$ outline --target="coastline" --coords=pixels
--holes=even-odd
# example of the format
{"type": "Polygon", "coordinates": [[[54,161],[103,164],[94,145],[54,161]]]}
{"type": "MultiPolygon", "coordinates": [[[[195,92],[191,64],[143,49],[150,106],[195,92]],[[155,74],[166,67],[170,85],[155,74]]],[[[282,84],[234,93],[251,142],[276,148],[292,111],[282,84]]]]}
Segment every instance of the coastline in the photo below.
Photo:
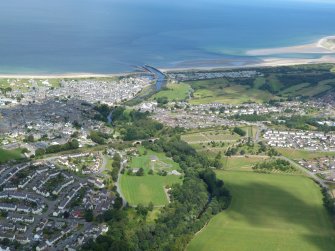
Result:
{"type": "Polygon", "coordinates": [[[246,51],[246,55],[251,56],[265,56],[279,54],[330,54],[334,54],[335,52],[335,36],[326,36],[328,37],[324,37],[313,43],[306,44],[293,46],[282,47],[272,48],[254,49],[246,51]]]}
{"type": "MultiPolygon", "coordinates": [[[[171,67],[167,68],[163,67],[156,68],[165,73],[180,71],[196,71],[200,70],[209,71],[217,70],[238,69],[260,67],[292,66],[295,65],[314,64],[331,63],[335,64],[335,56],[326,55],[322,57],[317,59],[288,58],[273,57],[271,58],[261,58],[259,63],[252,62],[241,65],[235,65],[237,66],[229,65],[205,66],[198,66],[195,64],[191,66],[187,67],[171,67]]],[[[0,79],[55,79],[72,78],[76,79],[85,78],[107,78],[128,76],[135,75],[139,74],[141,72],[124,72],[122,73],[99,74],[97,73],[78,73],[50,74],[45,74],[41,75],[37,74],[0,74],[0,79]]]]}
{"type": "Polygon", "coordinates": [[[54,73],[47,74],[47,73],[39,75],[40,74],[19,74],[21,73],[15,74],[1,74],[0,72],[0,79],[8,78],[9,79],[16,79],[14,78],[21,79],[51,79],[72,78],[78,79],[83,78],[105,78],[120,77],[130,75],[134,75],[138,73],[136,72],[126,72],[122,73],[108,73],[104,74],[94,73],[68,73],[52,74],[54,73]]]}
{"type": "MultiPolygon", "coordinates": [[[[290,66],[295,65],[312,64],[331,63],[335,64],[335,36],[328,36],[320,39],[317,42],[308,44],[294,46],[273,48],[255,49],[246,51],[246,55],[249,56],[254,57],[254,59],[237,61],[232,61],[224,59],[220,60],[197,60],[189,63],[184,66],[180,65],[175,67],[158,67],[156,68],[165,73],[176,71],[192,71],[203,70],[207,71],[216,70],[220,70],[244,68],[263,67],[290,66]],[[280,57],[280,54],[319,54],[324,55],[318,58],[301,58],[297,57],[293,58],[286,58],[280,57]],[[277,56],[268,57],[275,54],[277,56]],[[238,63],[235,66],[234,63],[238,63]]],[[[134,71],[132,72],[108,73],[87,73],[83,72],[73,73],[45,73],[41,74],[27,73],[16,73],[6,74],[0,73],[0,79],[57,79],[72,78],[76,79],[85,78],[110,78],[135,75],[141,73],[134,71]]]]}
{"type": "Polygon", "coordinates": [[[335,57],[327,56],[323,56],[323,57],[316,59],[289,58],[281,58],[277,57],[261,59],[263,60],[259,63],[252,63],[243,65],[233,66],[211,66],[187,67],[165,68],[160,68],[158,69],[164,73],[180,71],[197,71],[201,70],[208,71],[218,70],[237,69],[249,68],[262,67],[266,67],[289,66],[299,65],[312,64],[317,64],[330,63],[335,64],[335,57]]]}

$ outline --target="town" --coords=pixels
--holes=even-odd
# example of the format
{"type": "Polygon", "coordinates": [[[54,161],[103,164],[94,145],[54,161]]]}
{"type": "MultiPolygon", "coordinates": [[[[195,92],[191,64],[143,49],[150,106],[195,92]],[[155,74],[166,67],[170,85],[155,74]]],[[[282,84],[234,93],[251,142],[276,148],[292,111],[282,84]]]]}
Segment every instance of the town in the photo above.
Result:
{"type": "Polygon", "coordinates": [[[219,102],[225,92],[215,99],[215,93],[232,86],[220,87],[211,94],[205,93],[204,101],[197,101],[209,81],[237,81],[241,79],[247,83],[252,79],[262,79],[267,75],[260,70],[227,70],[207,72],[170,72],[155,78],[155,73],[145,72],[123,77],[78,79],[8,79],[1,82],[0,91],[0,150],[10,157],[7,161],[0,161],[0,244],[14,250],[77,250],[86,245],[91,245],[100,236],[108,235],[111,231],[110,226],[102,219],[113,210],[123,208],[141,209],[143,203],[154,216],[171,200],[171,187],[182,180],[185,173],[171,152],[163,153],[160,141],[161,132],[175,134],[199,152],[208,154],[212,169],[228,169],[231,162],[245,161],[250,169],[259,172],[257,163],[262,164],[273,161],[286,161],[283,165],[297,165],[323,185],[335,184],[335,133],[335,102],[328,98],[287,98],[277,97],[261,102],[219,102]],[[156,92],[155,80],[166,86],[156,92]],[[199,88],[197,81],[205,81],[199,88]],[[186,88],[182,95],[179,88],[186,88]],[[137,100],[133,104],[127,102],[137,100]]]}

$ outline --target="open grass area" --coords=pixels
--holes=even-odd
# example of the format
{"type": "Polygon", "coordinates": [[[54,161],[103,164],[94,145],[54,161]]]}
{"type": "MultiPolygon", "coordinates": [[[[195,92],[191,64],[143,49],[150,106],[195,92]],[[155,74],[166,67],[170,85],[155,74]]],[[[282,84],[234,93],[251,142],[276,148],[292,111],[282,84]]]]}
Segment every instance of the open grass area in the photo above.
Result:
{"type": "Polygon", "coordinates": [[[0,148],[0,163],[3,163],[12,160],[17,160],[23,158],[21,151],[21,149],[9,150],[5,150],[0,148]]]}
{"type": "Polygon", "coordinates": [[[320,188],[311,180],[303,176],[296,176],[281,174],[260,174],[252,172],[228,171],[219,171],[218,176],[222,178],[232,193],[233,199],[230,208],[214,217],[204,229],[198,233],[190,243],[187,250],[192,251],[214,251],[221,250],[248,251],[255,250],[260,251],[277,250],[294,251],[298,250],[311,251],[320,251],[333,250],[335,246],[335,233],[331,218],[323,206],[320,188]]]}
{"type": "Polygon", "coordinates": [[[155,206],[163,206],[168,203],[168,199],[166,194],[163,188],[182,181],[179,177],[171,175],[165,176],[154,175],[136,176],[122,175],[121,180],[121,188],[124,195],[128,203],[133,206],[140,204],[148,205],[151,201],[155,206]]]}
{"type": "Polygon", "coordinates": [[[247,78],[242,77],[232,78],[223,78],[206,80],[192,81],[187,82],[195,91],[189,103],[196,104],[212,103],[214,102],[230,104],[239,104],[247,102],[251,102],[262,103],[271,100],[286,97],[294,97],[298,96],[313,97],[320,95],[327,91],[335,89],[335,78],[333,65],[328,64],[294,66],[267,68],[259,68],[255,70],[263,74],[247,78]]]}
{"type": "Polygon", "coordinates": [[[325,157],[330,156],[328,157],[335,156],[335,152],[319,152],[302,150],[298,150],[286,148],[276,148],[277,151],[284,156],[291,159],[295,160],[299,160],[303,159],[307,160],[316,158],[325,157]]]}
{"type": "Polygon", "coordinates": [[[132,158],[129,164],[130,169],[131,168],[143,168],[145,173],[147,173],[152,168],[155,174],[159,171],[163,170],[168,172],[171,171],[175,170],[180,171],[180,169],[179,165],[170,158],[166,157],[164,153],[153,152],[153,151],[146,149],[142,147],[138,147],[140,155],[132,158]]]}
{"type": "Polygon", "coordinates": [[[156,206],[163,206],[167,204],[168,200],[165,188],[182,181],[182,176],[170,175],[162,176],[157,173],[164,171],[168,173],[174,170],[181,173],[181,170],[178,164],[171,159],[166,157],[164,153],[159,153],[144,149],[143,147],[139,147],[139,156],[133,157],[129,164],[129,169],[127,169],[126,173],[121,176],[121,186],[122,192],[130,205],[136,205],[140,203],[147,205],[151,202],[156,206]],[[136,174],[129,175],[128,171],[139,169],[140,168],[144,168],[144,176],[136,176],[136,174]],[[153,170],[153,174],[148,174],[149,170],[153,170]]]}
{"type": "Polygon", "coordinates": [[[245,171],[252,171],[252,167],[256,164],[263,161],[269,157],[257,156],[237,156],[235,157],[224,157],[222,161],[223,161],[224,170],[245,171]]]}
{"type": "Polygon", "coordinates": [[[273,98],[273,95],[266,91],[258,89],[245,85],[229,84],[227,80],[223,79],[216,79],[212,80],[193,81],[189,83],[195,90],[193,99],[189,101],[192,104],[201,104],[217,102],[219,103],[234,104],[239,104],[247,102],[251,102],[262,103],[268,101],[273,98]]]}
{"type": "Polygon", "coordinates": [[[187,99],[191,90],[191,89],[190,85],[182,83],[180,84],[173,84],[169,83],[164,89],[154,95],[153,95],[151,99],[153,99],[161,97],[166,97],[171,101],[179,101],[187,99]]]}
{"type": "Polygon", "coordinates": [[[207,131],[189,133],[182,135],[182,139],[190,144],[203,143],[212,142],[210,141],[219,142],[226,142],[226,141],[230,142],[234,142],[240,139],[241,138],[238,134],[234,133],[233,133],[229,130],[209,130],[207,131]]]}

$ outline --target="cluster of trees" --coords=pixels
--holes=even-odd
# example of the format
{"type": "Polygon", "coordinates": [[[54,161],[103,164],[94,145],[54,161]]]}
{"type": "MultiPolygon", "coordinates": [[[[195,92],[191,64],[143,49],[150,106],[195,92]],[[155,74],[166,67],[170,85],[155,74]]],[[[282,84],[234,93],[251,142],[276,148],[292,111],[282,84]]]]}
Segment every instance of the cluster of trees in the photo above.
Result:
{"type": "Polygon", "coordinates": [[[284,160],[280,159],[270,159],[272,160],[267,160],[263,162],[257,164],[253,166],[253,170],[259,171],[263,171],[268,172],[266,171],[272,172],[270,171],[276,170],[285,172],[289,171],[293,171],[295,170],[293,166],[291,165],[289,161],[284,160]]]}
{"type": "Polygon", "coordinates": [[[64,144],[54,145],[52,145],[46,148],[47,149],[40,148],[35,151],[35,155],[37,156],[41,156],[45,154],[57,153],[59,152],[71,150],[80,148],[79,147],[79,143],[78,140],[74,139],[71,140],[64,144]]]}
{"type": "Polygon", "coordinates": [[[271,157],[280,155],[275,149],[271,147],[267,147],[264,142],[259,142],[256,144],[250,139],[252,138],[248,138],[248,141],[245,143],[242,142],[235,146],[228,148],[225,153],[226,156],[242,155],[249,154],[265,154],[271,157]]]}
{"type": "Polygon", "coordinates": [[[132,168],[130,168],[128,169],[127,174],[128,175],[132,176],[133,175],[140,176],[144,176],[145,172],[144,174],[144,170],[142,167],[140,168],[135,172],[134,173],[132,168]]]}
{"type": "MultiPolygon", "coordinates": [[[[301,116],[297,115],[295,116],[291,116],[289,120],[285,117],[281,117],[278,119],[283,120],[286,122],[284,124],[289,128],[294,129],[305,130],[309,130],[311,126],[317,128],[318,131],[328,132],[331,131],[335,131],[335,126],[329,126],[325,124],[320,124],[319,125],[318,120],[325,120],[324,118],[320,118],[320,119],[308,116],[301,116]]],[[[274,123],[276,124],[275,120],[274,123]]]]}
{"type": "Polygon", "coordinates": [[[165,97],[160,97],[156,98],[157,103],[159,107],[163,107],[165,105],[169,102],[169,99],[168,98],[164,96],[165,97]]]}
{"type": "Polygon", "coordinates": [[[238,127],[235,127],[233,130],[233,132],[243,137],[244,136],[246,136],[246,132],[242,129],[238,127]]]}
{"type": "Polygon", "coordinates": [[[121,156],[117,153],[115,153],[113,157],[112,168],[111,174],[110,172],[113,181],[116,182],[118,178],[118,176],[121,166],[121,156]]]}
{"type": "Polygon", "coordinates": [[[107,117],[111,111],[111,109],[108,105],[104,104],[99,104],[94,107],[94,109],[99,113],[95,115],[94,119],[102,121],[107,122],[107,117]]]}
{"type": "Polygon", "coordinates": [[[326,188],[322,188],[322,191],[321,189],[323,196],[323,203],[328,212],[332,215],[335,216],[335,206],[334,204],[335,202],[331,195],[329,193],[327,189],[326,188]]]}
{"type": "Polygon", "coordinates": [[[244,115],[236,115],[235,114],[234,119],[239,120],[252,122],[265,121],[269,120],[270,115],[266,115],[250,114],[246,114],[244,115]]]}
{"type": "Polygon", "coordinates": [[[157,136],[163,128],[162,124],[149,118],[149,112],[142,113],[142,112],[134,110],[128,110],[124,107],[120,106],[112,110],[112,117],[113,119],[112,124],[119,127],[124,140],[129,141],[144,139],[146,139],[157,136]]]}
{"type": "Polygon", "coordinates": [[[97,131],[91,131],[89,136],[92,141],[96,143],[101,145],[106,144],[106,140],[110,138],[110,135],[108,134],[97,131]]]}

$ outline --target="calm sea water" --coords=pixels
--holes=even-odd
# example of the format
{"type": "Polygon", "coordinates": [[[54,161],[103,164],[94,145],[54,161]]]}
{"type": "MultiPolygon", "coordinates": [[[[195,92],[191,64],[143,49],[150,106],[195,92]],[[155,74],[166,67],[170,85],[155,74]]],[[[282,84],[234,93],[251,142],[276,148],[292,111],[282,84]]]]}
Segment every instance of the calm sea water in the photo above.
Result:
{"type": "Polygon", "coordinates": [[[254,1],[240,0],[120,0],[12,0],[8,1],[0,1],[0,73],[55,73],[78,72],[112,73],[117,72],[132,71],[134,66],[146,64],[162,67],[220,64],[237,65],[246,60],[257,60],[243,55],[247,49],[274,47],[293,45],[315,41],[321,37],[335,34],[335,4],[323,3],[311,3],[301,0],[258,0],[254,1]]]}

